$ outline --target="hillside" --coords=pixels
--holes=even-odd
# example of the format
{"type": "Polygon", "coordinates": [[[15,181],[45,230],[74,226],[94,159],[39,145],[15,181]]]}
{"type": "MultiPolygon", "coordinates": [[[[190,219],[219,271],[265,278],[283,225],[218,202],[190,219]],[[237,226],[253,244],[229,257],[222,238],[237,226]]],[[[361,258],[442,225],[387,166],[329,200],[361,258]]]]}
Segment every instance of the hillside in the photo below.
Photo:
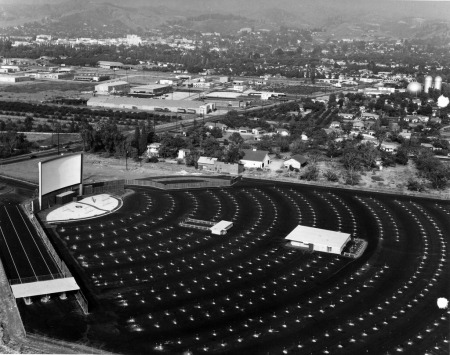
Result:
{"type": "Polygon", "coordinates": [[[284,26],[304,28],[324,28],[328,37],[342,38],[346,37],[361,38],[368,34],[402,38],[425,38],[436,37],[449,38],[449,21],[444,15],[450,13],[450,2],[433,2],[432,6],[426,1],[419,2],[383,1],[372,2],[367,0],[354,1],[350,0],[304,0],[300,1],[280,0],[276,3],[268,0],[229,0],[225,1],[213,0],[191,0],[187,1],[173,0],[136,0],[132,2],[95,0],[14,0],[3,0],[0,6],[0,23],[3,28],[9,27],[6,34],[25,35],[44,33],[49,33],[72,36],[80,37],[87,36],[103,37],[126,34],[131,32],[140,33],[156,28],[163,24],[179,21],[183,27],[202,32],[235,33],[240,27],[273,28],[284,26]],[[195,16],[217,14],[231,15],[231,18],[191,19],[195,16]],[[26,24],[26,27],[12,27],[26,24]]]}

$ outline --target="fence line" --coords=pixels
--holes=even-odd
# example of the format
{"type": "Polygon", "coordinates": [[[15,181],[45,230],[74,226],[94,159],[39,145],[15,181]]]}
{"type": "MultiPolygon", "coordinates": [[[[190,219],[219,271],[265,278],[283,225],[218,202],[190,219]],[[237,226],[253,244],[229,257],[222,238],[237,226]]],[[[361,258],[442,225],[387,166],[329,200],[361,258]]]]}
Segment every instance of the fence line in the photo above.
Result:
{"type": "Polygon", "coordinates": [[[298,184],[329,188],[340,189],[344,189],[353,191],[374,192],[383,194],[396,195],[401,195],[409,197],[417,197],[434,199],[445,200],[450,200],[450,193],[443,193],[439,195],[430,194],[410,191],[406,192],[407,191],[392,190],[394,189],[384,190],[361,186],[339,185],[333,185],[323,182],[317,181],[295,180],[279,177],[274,178],[264,177],[263,176],[259,177],[245,176],[245,179],[256,180],[262,180],[274,182],[274,183],[279,182],[291,183],[298,184]]]}
{"type": "Polygon", "coordinates": [[[169,178],[154,180],[144,180],[136,179],[126,180],[126,185],[145,186],[153,187],[166,190],[176,189],[197,188],[219,187],[222,186],[230,186],[236,181],[234,180],[212,178],[201,178],[202,181],[194,182],[182,182],[170,184],[165,184],[161,181],[171,181],[183,179],[180,177],[172,177],[174,178],[169,178]]]}

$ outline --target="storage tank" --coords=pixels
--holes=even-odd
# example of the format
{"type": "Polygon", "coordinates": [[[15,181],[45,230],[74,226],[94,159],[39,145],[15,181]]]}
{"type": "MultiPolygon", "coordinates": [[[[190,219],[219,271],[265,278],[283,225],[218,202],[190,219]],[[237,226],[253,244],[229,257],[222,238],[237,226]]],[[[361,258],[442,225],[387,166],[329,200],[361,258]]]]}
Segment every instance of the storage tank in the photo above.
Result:
{"type": "Polygon", "coordinates": [[[438,75],[435,79],[434,85],[434,89],[440,91],[442,87],[442,78],[439,76],[438,75]]]}
{"type": "Polygon", "coordinates": [[[427,93],[428,93],[430,88],[431,88],[433,79],[430,75],[429,75],[425,77],[424,86],[424,92],[427,93]]]}
{"type": "Polygon", "coordinates": [[[416,94],[416,95],[422,91],[422,85],[418,82],[414,81],[414,82],[409,83],[407,87],[407,90],[409,93],[416,94]]]}

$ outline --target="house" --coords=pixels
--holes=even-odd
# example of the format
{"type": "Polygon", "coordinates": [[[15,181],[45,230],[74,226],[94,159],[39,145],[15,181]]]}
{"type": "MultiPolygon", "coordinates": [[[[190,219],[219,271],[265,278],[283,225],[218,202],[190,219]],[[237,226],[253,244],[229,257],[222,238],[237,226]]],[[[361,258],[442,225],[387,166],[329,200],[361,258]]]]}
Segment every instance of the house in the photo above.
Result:
{"type": "Polygon", "coordinates": [[[353,121],[353,127],[352,125],[353,130],[357,130],[360,131],[365,129],[365,126],[363,122],[359,121],[355,121],[354,123],[353,121]]]}
{"type": "Polygon", "coordinates": [[[252,130],[252,134],[257,135],[259,135],[265,132],[262,128],[258,127],[257,128],[253,128],[252,130]]]}
{"type": "Polygon", "coordinates": [[[354,118],[354,115],[350,113],[342,113],[344,114],[340,114],[338,115],[344,119],[351,120],[354,118]]]}
{"type": "Polygon", "coordinates": [[[374,113],[364,112],[361,115],[361,119],[364,120],[370,119],[374,120],[378,120],[379,119],[379,115],[374,113]]]}
{"type": "Polygon", "coordinates": [[[245,168],[262,168],[267,167],[270,163],[269,154],[268,156],[269,151],[263,151],[255,149],[245,149],[243,150],[244,156],[240,161],[240,163],[244,165],[245,168]]]}
{"type": "Polygon", "coordinates": [[[161,145],[161,143],[152,143],[148,145],[147,146],[147,151],[146,153],[148,157],[159,157],[159,149],[161,145]]]}
{"type": "Polygon", "coordinates": [[[191,151],[190,149],[180,149],[178,152],[178,159],[185,159],[187,155],[189,155],[191,151]]]}
{"type": "Polygon", "coordinates": [[[390,152],[394,153],[397,152],[398,148],[399,148],[400,144],[393,142],[382,142],[381,145],[380,149],[386,152],[390,152]]]}
{"type": "Polygon", "coordinates": [[[217,158],[208,157],[202,156],[200,156],[197,162],[198,166],[198,169],[209,170],[214,170],[214,166],[216,160],[217,162],[217,158]]]}
{"type": "Polygon", "coordinates": [[[242,134],[252,133],[252,130],[248,127],[239,127],[238,131],[241,135],[242,134]]]}
{"type": "Polygon", "coordinates": [[[403,129],[403,130],[397,134],[405,139],[409,139],[411,138],[411,134],[412,134],[409,130],[403,129]]]}
{"type": "Polygon", "coordinates": [[[284,167],[286,168],[299,169],[307,164],[307,158],[302,155],[297,155],[299,154],[292,156],[290,159],[285,161],[284,163],[284,167]]]}
{"type": "Polygon", "coordinates": [[[281,128],[280,128],[276,130],[276,133],[281,135],[281,136],[285,137],[290,135],[290,133],[287,129],[281,128]]]}
{"type": "Polygon", "coordinates": [[[438,117],[434,117],[430,119],[429,122],[432,123],[436,123],[440,124],[442,123],[442,119],[438,117]]]}
{"type": "Polygon", "coordinates": [[[332,121],[329,127],[329,128],[333,129],[334,128],[340,128],[341,124],[339,121],[332,121]]]}
{"type": "Polygon", "coordinates": [[[208,122],[204,125],[207,129],[212,130],[213,128],[217,128],[221,130],[221,131],[225,131],[229,128],[227,126],[221,123],[217,122],[208,122]]]}

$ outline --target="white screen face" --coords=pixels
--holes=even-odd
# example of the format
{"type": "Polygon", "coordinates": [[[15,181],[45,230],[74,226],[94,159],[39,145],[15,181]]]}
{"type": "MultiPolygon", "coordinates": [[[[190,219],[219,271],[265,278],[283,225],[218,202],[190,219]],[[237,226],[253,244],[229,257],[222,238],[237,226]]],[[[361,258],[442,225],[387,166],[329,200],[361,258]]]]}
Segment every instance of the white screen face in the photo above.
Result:
{"type": "Polygon", "coordinates": [[[45,162],[42,162],[40,168],[41,172],[40,181],[40,194],[41,196],[53,191],[69,186],[82,183],[82,154],[77,155],[74,155],[63,157],[45,162]]]}

